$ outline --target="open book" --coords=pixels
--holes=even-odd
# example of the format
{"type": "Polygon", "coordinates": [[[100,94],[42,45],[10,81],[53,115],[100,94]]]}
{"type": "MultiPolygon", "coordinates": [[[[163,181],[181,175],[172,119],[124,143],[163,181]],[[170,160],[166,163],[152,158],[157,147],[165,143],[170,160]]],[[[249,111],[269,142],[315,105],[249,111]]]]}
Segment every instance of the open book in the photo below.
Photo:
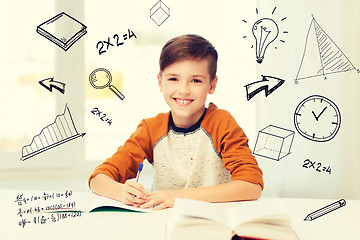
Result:
{"type": "Polygon", "coordinates": [[[280,205],[275,202],[257,201],[251,201],[239,202],[234,205],[215,204],[201,201],[185,199],[175,199],[174,209],[173,215],[170,223],[168,229],[169,240],[186,239],[226,240],[237,239],[233,236],[246,237],[256,239],[267,239],[286,240],[299,239],[291,227],[289,217],[285,211],[280,205]]]}
{"type": "Polygon", "coordinates": [[[95,211],[125,211],[148,212],[153,212],[153,208],[148,208],[144,209],[131,206],[110,198],[100,196],[91,192],[84,192],[75,194],[70,198],[68,200],[73,202],[74,207],[63,206],[59,205],[60,206],[53,209],[46,210],[47,212],[58,211],[56,212],[77,211],[85,212],[87,213],[95,211]]]}

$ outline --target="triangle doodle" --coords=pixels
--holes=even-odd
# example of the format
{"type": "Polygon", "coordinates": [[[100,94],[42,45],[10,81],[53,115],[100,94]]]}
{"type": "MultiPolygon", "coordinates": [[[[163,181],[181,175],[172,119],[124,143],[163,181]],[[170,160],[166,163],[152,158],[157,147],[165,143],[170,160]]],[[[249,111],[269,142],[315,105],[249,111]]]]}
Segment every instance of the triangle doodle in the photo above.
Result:
{"type": "Polygon", "coordinates": [[[345,72],[356,69],[354,66],[337,45],[320,26],[317,21],[313,18],[310,25],[306,38],[304,51],[299,68],[295,81],[308,78],[319,76],[323,76],[334,73],[345,72]]]}

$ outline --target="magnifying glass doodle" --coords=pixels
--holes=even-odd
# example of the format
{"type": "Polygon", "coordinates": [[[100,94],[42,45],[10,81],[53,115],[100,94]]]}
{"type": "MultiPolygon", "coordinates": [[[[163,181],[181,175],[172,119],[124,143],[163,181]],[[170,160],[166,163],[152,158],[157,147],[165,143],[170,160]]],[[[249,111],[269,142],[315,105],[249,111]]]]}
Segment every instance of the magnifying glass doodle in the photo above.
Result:
{"type": "Polygon", "coordinates": [[[89,76],[89,81],[93,88],[94,87],[96,89],[103,89],[108,87],[111,91],[115,93],[122,101],[125,97],[114,85],[111,85],[112,77],[111,72],[104,68],[97,68],[99,69],[95,69],[89,76]]]}

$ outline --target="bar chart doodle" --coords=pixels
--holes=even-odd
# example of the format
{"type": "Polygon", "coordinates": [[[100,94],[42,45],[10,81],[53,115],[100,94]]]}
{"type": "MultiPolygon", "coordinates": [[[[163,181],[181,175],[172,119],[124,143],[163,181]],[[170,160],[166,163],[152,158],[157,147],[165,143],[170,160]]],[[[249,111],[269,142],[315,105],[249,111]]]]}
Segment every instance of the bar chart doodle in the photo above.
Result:
{"type": "Polygon", "coordinates": [[[83,36],[87,33],[86,26],[74,18],[64,12],[62,12],[41,24],[37,27],[36,32],[46,38],[60,47],[65,51],[66,51],[77,41],[83,36]]]}
{"type": "Polygon", "coordinates": [[[299,83],[299,80],[320,76],[324,76],[326,80],[326,75],[335,73],[346,72],[352,70],[356,70],[354,66],[337,45],[330,37],[320,26],[313,16],[306,38],[304,50],[300,65],[296,76],[295,83],[299,83]]]}
{"type": "Polygon", "coordinates": [[[57,115],[54,122],[43,128],[39,134],[33,137],[32,141],[29,145],[25,145],[22,149],[22,156],[20,160],[25,161],[25,160],[43,152],[62,144],[75,139],[79,137],[83,137],[86,133],[79,133],[76,128],[69,109],[66,103],[63,114],[57,115]]]}
{"type": "Polygon", "coordinates": [[[311,221],[317,218],[322,217],[322,216],[340,208],[346,205],[346,201],[343,199],[341,199],[337,201],[324,207],[313,212],[309,214],[305,217],[304,221],[311,221]]]}

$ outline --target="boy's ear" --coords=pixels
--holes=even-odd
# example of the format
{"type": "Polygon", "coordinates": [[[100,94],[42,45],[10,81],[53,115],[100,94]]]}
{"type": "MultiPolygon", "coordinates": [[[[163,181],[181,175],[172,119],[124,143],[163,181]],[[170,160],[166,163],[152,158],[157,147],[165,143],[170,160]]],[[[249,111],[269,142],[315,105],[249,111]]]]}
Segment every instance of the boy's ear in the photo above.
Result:
{"type": "Polygon", "coordinates": [[[216,75],[215,77],[211,83],[210,88],[208,92],[209,94],[213,94],[216,88],[218,78],[216,75]]]}
{"type": "Polygon", "coordinates": [[[163,92],[163,87],[161,74],[159,72],[157,75],[158,80],[158,84],[161,92],[163,92]]]}

